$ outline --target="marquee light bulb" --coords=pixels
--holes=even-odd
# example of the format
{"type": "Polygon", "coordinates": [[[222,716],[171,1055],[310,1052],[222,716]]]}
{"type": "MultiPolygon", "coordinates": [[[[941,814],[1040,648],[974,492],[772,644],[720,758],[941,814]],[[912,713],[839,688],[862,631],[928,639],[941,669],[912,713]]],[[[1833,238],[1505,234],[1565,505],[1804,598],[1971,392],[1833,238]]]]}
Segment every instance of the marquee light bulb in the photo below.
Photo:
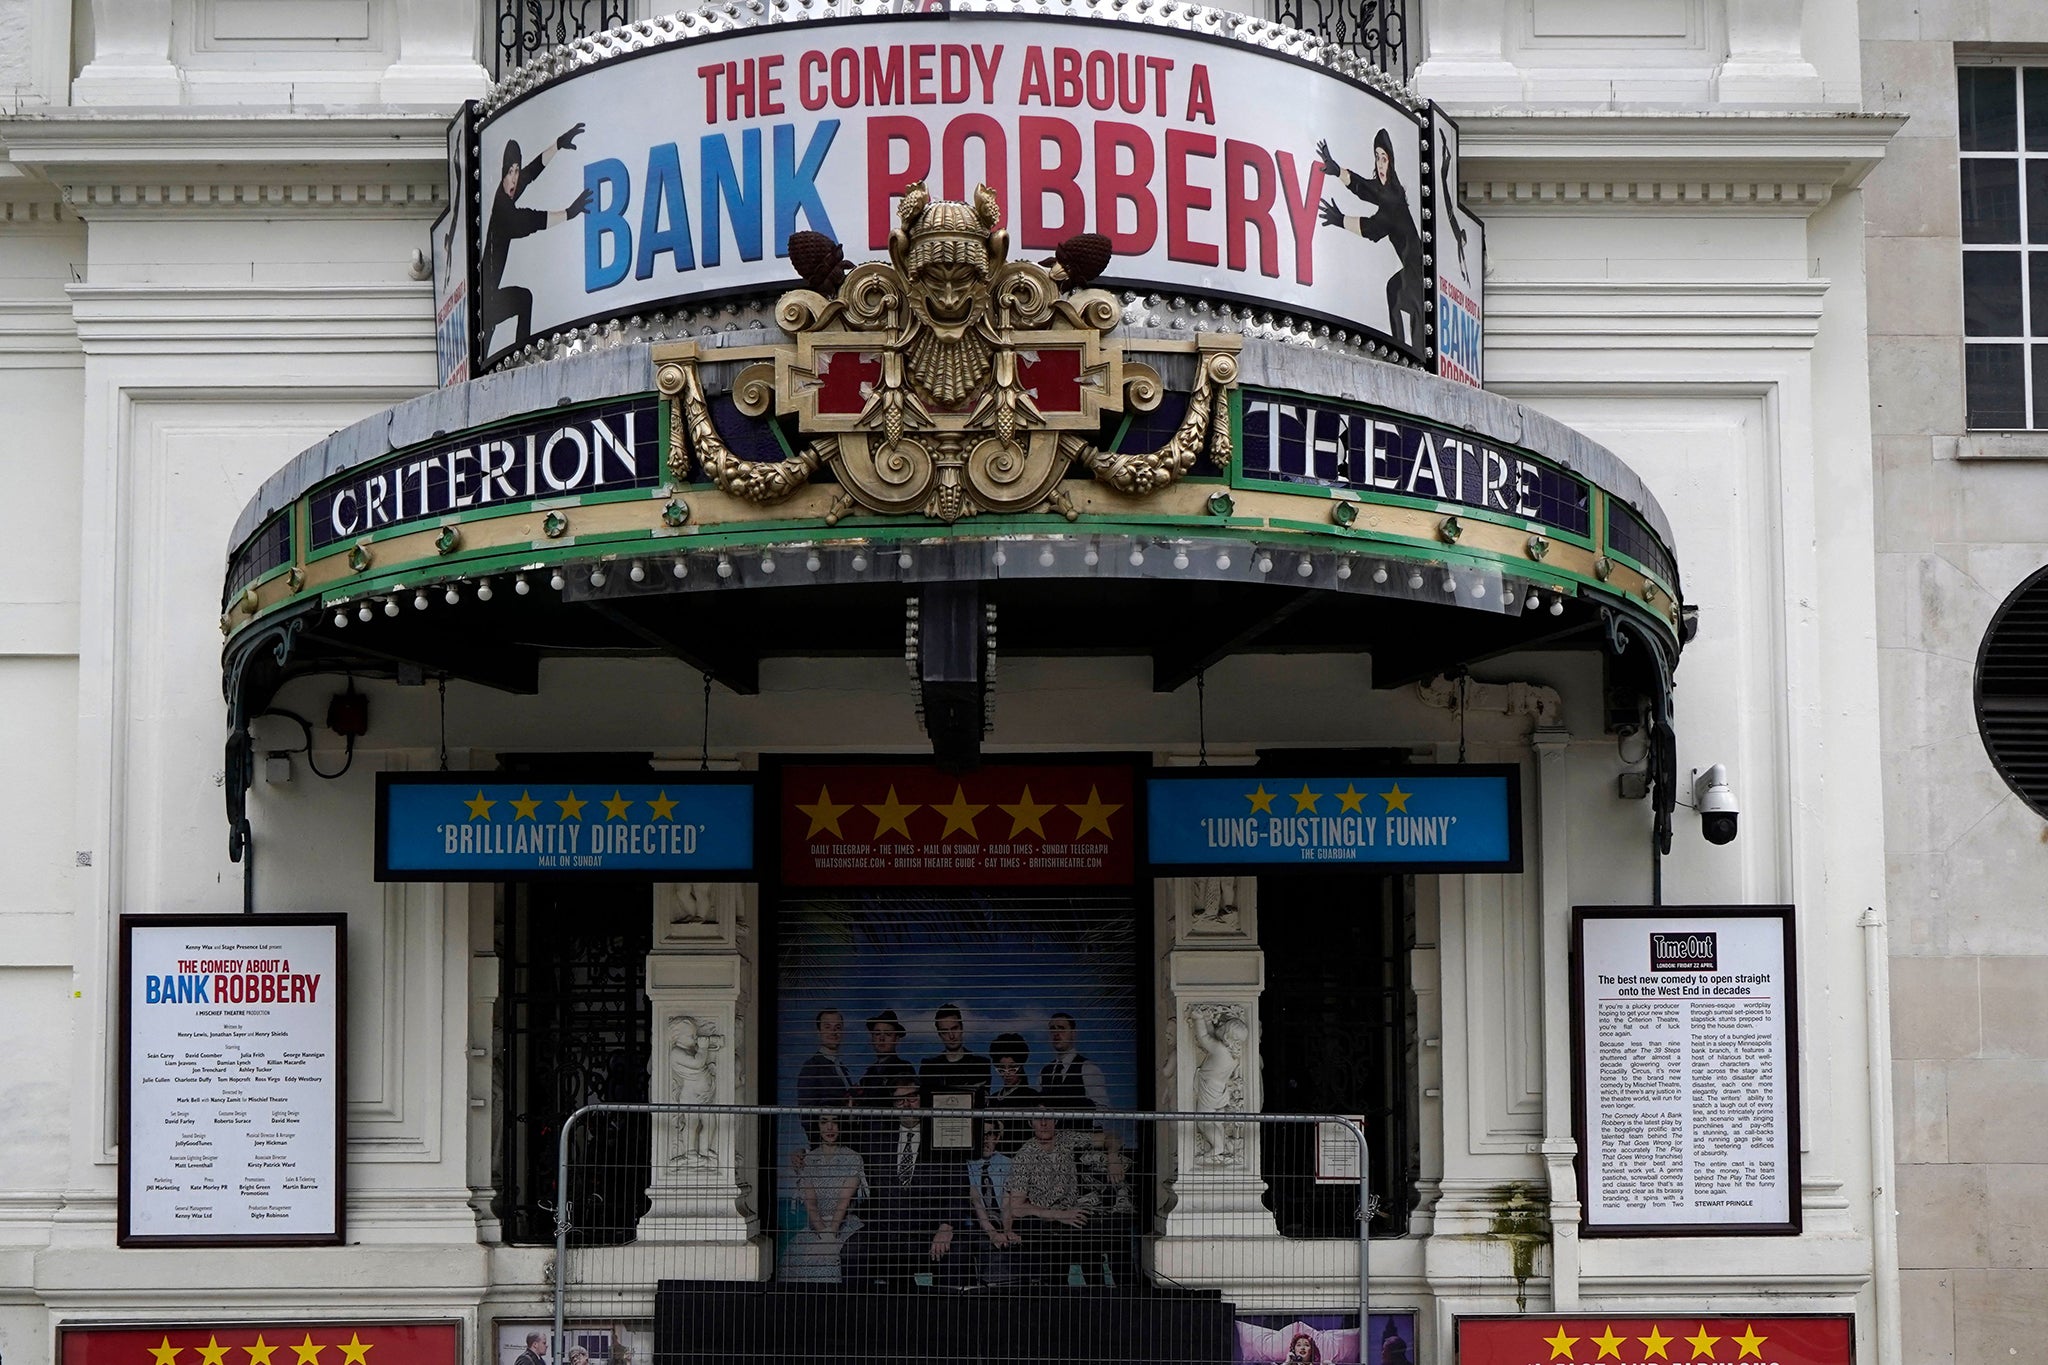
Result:
{"type": "Polygon", "coordinates": [[[485,602],[491,601],[494,595],[494,590],[489,579],[484,579],[479,582],[476,593],[478,600],[485,602]]]}
{"type": "Polygon", "coordinates": [[[338,629],[346,628],[348,620],[348,616],[345,610],[337,610],[334,615],[333,620],[333,624],[338,629]]]}
{"type": "Polygon", "coordinates": [[[1177,570],[1185,570],[1189,565],[1189,557],[1185,549],[1177,549],[1173,559],[1173,567],[1177,570]]]}
{"type": "Polygon", "coordinates": [[[1099,564],[1100,557],[1096,548],[1091,545],[1084,554],[1084,564],[1092,568],[1099,564]]]}
{"type": "Polygon", "coordinates": [[[372,607],[366,602],[359,608],[358,615],[358,619],[363,622],[369,622],[372,618],[372,607]]]}
{"type": "Polygon", "coordinates": [[[1549,608],[1549,613],[1554,617],[1559,616],[1563,613],[1564,605],[1562,595],[1553,598],[1549,608]]]}
{"type": "Polygon", "coordinates": [[[684,559],[679,558],[674,561],[671,570],[673,577],[679,580],[687,578],[688,574],[688,567],[684,559]]]}
{"type": "Polygon", "coordinates": [[[551,588],[559,592],[564,590],[566,586],[566,579],[558,568],[552,573],[549,581],[551,588]]]}
{"type": "Polygon", "coordinates": [[[514,590],[516,595],[525,596],[530,593],[530,585],[524,573],[515,576],[514,590]]]}
{"type": "Polygon", "coordinates": [[[1482,599],[1486,597],[1487,593],[1486,584],[1482,581],[1475,583],[1472,590],[1472,596],[1476,599],[1482,599]]]}
{"type": "Polygon", "coordinates": [[[1305,578],[1313,575],[1314,567],[1311,557],[1304,555],[1300,560],[1297,567],[1298,575],[1305,578]]]}
{"type": "Polygon", "coordinates": [[[1389,579],[1389,571],[1384,563],[1376,566],[1371,580],[1377,585],[1385,585],[1389,579]]]}
{"type": "Polygon", "coordinates": [[[1341,581],[1347,581],[1353,575],[1353,566],[1350,558],[1341,560],[1336,571],[1336,577],[1341,581]]]}
{"type": "Polygon", "coordinates": [[[631,566],[629,572],[629,579],[635,583],[643,583],[646,578],[646,572],[644,566],[636,560],[631,566]]]}
{"type": "Polygon", "coordinates": [[[733,575],[734,570],[731,561],[727,556],[722,554],[717,561],[716,572],[721,579],[730,579],[733,575]]]}
{"type": "Polygon", "coordinates": [[[1423,584],[1423,576],[1419,568],[1412,568],[1407,576],[1406,585],[1411,590],[1419,590],[1423,584]]]}
{"type": "Polygon", "coordinates": [[[992,556],[992,564],[998,568],[1005,566],[1009,560],[1005,548],[999,545],[995,549],[992,556]]]}
{"type": "Polygon", "coordinates": [[[1141,567],[1145,561],[1142,547],[1133,547],[1128,557],[1128,561],[1132,567],[1141,567]]]}
{"type": "Polygon", "coordinates": [[[388,617],[396,618],[400,613],[399,605],[395,597],[386,598],[384,606],[384,614],[388,617]]]}
{"type": "Polygon", "coordinates": [[[1451,574],[1446,573],[1441,584],[1442,590],[1447,593],[1455,593],[1457,585],[1455,578],[1451,574]]]}
{"type": "Polygon", "coordinates": [[[1048,545],[1042,549],[1038,557],[1038,564],[1044,568],[1052,568],[1055,562],[1055,555],[1052,547],[1048,545]]]}
{"type": "Polygon", "coordinates": [[[1256,568],[1262,574],[1269,574],[1273,568],[1273,561],[1270,554],[1261,554],[1256,562],[1256,568]]]}
{"type": "Polygon", "coordinates": [[[776,562],[771,554],[763,552],[759,564],[760,571],[765,575],[772,575],[776,570],[776,562]]]}
{"type": "Polygon", "coordinates": [[[812,573],[818,572],[822,566],[821,556],[814,550],[807,555],[806,562],[806,570],[812,573]]]}
{"type": "Polygon", "coordinates": [[[444,602],[451,606],[459,604],[460,596],[458,588],[451,584],[444,593],[444,602]]]}
{"type": "Polygon", "coordinates": [[[1538,610],[1541,605],[1540,594],[1533,588],[1529,592],[1524,603],[1524,609],[1532,612],[1538,610]]]}
{"type": "Polygon", "coordinates": [[[592,587],[603,587],[608,579],[606,572],[602,567],[597,567],[590,572],[588,581],[592,587]]]}
{"type": "Polygon", "coordinates": [[[856,551],[851,560],[851,567],[857,572],[864,572],[868,566],[868,559],[865,553],[861,551],[856,551]]]}
{"type": "Polygon", "coordinates": [[[415,592],[413,603],[416,610],[421,611],[428,610],[429,602],[426,592],[422,589],[415,592]]]}
{"type": "Polygon", "coordinates": [[[1232,564],[1231,556],[1226,550],[1218,554],[1216,560],[1216,567],[1218,571],[1226,571],[1230,569],[1232,564]]]}
{"type": "Polygon", "coordinates": [[[906,549],[900,551],[896,561],[900,570],[908,570],[912,568],[914,563],[914,558],[910,550],[906,549]]]}

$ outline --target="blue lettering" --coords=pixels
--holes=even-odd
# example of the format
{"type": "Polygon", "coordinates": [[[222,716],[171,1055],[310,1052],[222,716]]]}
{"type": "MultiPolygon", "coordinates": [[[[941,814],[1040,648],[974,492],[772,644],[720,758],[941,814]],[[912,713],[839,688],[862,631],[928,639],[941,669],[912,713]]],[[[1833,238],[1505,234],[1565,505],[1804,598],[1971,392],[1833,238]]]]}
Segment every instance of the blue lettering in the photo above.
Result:
{"type": "Polygon", "coordinates": [[[159,977],[153,974],[145,976],[145,1003],[150,1004],[161,1003],[163,999],[162,988],[159,977]]]}
{"type": "Polygon", "coordinates": [[[593,198],[585,216],[585,293],[596,292],[616,285],[625,277],[632,254],[632,231],[624,215],[631,202],[630,172],[622,162],[608,157],[585,166],[584,185],[593,198]]]}
{"type": "Polygon", "coordinates": [[[775,168],[774,173],[775,231],[776,255],[786,257],[788,236],[795,230],[797,213],[801,210],[811,229],[836,239],[815,181],[841,123],[838,119],[825,119],[818,124],[800,162],[795,159],[795,125],[779,124],[774,127],[775,168]]]}
{"type": "MultiPolygon", "coordinates": [[[[635,277],[643,281],[652,277],[657,255],[671,253],[676,272],[691,271],[696,265],[691,243],[691,226],[676,143],[670,142],[653,147],[649,155],[646,190],[641,217],[638,253],[635,266],[635,277]]],[[[781,165],[778,159],[778,184],[781,165]]]]}
{"type": "Polygon", "coordinates": [[[760,128],[747,128],[741,133],[743,174],[735,170],[725,134],[709,134],[702,136],[700,154],[701,176],[700,204],[704,217],[701,258],[705,268],[721,264],[722,225],[728,214],[742,260],[756,261],[762,258],[762,153],[760,128]]]}

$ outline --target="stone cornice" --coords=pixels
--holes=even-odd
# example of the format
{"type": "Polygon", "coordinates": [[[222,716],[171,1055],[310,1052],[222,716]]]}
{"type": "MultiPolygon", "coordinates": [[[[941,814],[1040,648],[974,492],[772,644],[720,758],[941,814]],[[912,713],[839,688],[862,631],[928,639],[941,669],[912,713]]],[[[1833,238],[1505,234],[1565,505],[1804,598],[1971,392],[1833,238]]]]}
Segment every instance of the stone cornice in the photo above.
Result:
{"type": "Polygon", "coordinates": [[[122,111],[66,110],[0,119],[0,145],[13,169],[55,189],[68,209],[86,219],[157,216],[180,212],[219,216],[268,217],[288,215],[433,217],[446,202],[446,115],[437,112],[122,111]]]}
{"type": "Polygon", "coordinates": [[[1476,212],[1573,211],[1593,206],[1809,215],[1825,205],[1837,190],[1852,188],[1876,165],[1904,118],[1847,111],[1658,111],[1595,109],[1541,110],[1453,106],[1449,110],[1461,125],[1462,192],[1476,212]]]}

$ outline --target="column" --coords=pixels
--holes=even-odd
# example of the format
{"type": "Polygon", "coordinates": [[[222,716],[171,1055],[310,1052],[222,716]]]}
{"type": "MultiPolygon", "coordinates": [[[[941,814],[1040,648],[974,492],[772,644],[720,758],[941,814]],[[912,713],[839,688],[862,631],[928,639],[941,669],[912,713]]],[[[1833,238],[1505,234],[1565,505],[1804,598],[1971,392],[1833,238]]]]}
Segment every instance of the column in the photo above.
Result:
{"type": "MultiPolygon", "coordinates": [[[[654,887],[654,948],[647,961],[646,986],[652,1012],[651,1100],[657,1103],[727,1105],[748,1101],[754,970],[751,925],[758,894],[752,885],[677,882],[654,887]]],[[[753,1213],[759,1184],[753,1122],[688,1114],[656,1114],[652,1120],[649,1207],[639,1226],[640,1243],[688,1243],[687,1278],[754,1279],[764,1274],[765,1251],[753,1213]]]]}
{"type": "Polygon", "coordinates": [[[1428,0],[1421,13],[1421,29],[1428,56],[1415,71],[1414,84],[1423,95],[1445,102],[1482,102],[1519,101],[1523,96],[1522,72],[1504,56],[1504,40],[1508,24],[1505,0],[1428,0]]]}
{"type": "Polygon", "coordinates": [[[1570,944],[1571,902],[1568,869],[1568,732],[1560,725],[1538,723],[1531,732],[1531,745],[1536,758],[1539,892],[1544,1013],[1544,1121],[1542,1151],[1548,1185],[1552,1259],[1551,1286],[1553,1311],[1564,1313],[1579,1309],[1579,1228],[1583,1210],[1576,1183],[1577,1144],[1573,1129],[1570,1021],[1570,944]]]}
{"type": "Polygon", "coordinates": [[[1805,58],[1802,45],[1803,4],[1788,0],[1726,0],[1729,54],[1714,76],[1716,97],[1724,103],[1817,103],[1823,99],[1822,81],[1815,67],[1805,58]]]}
{"type": "Polygon", "coordinates": [[[1159,884],[1162,916],[1172,928],[1166,975],[1171,1032],[1161,1034],[1173,1088],[1169,1101],[1174,1109],[1218,1117],[1175,1126],[1162,1151],[1169,1202],[1157,1269],[1176,1279],[1198,1282],[1226,1272],[1241,1259],[1220,1244],[1232,1239],[1277,1235],[1271,1213],[1263,1205],[1258,1125],[1228,1120],[1228,1115],[1261,1112],[1259,1001],[1264,985],[1263,953],[1257,945],[1257,883],[1254,877],[1164,878],[1159,884]]]}
{"type": "Polygon", "coordinates": [[[398,20],[397,60],[385,70],[380,82],[380,97],[387,104],[453,105],[482,95],[489,83],[488,75],[476,59],[478,9],[470,0],[395,0],[398,20]]]}
{"type": "Polygon", "coordinates": [[[183,79],[169,56],[172,30],[172,0],[92,0],[93,54],[73,83],[73,102],[82,105],[116,105],[173,106],[183,103],[183,79]]]}

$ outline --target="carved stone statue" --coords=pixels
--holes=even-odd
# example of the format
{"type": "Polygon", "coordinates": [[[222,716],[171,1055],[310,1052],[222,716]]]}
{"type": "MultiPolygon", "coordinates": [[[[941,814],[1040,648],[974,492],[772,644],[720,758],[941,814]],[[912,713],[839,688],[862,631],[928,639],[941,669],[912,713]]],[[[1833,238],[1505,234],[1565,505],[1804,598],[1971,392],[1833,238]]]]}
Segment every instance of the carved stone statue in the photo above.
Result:
{"type": "MultiPolygon", "coordinates": [[[[685,1015],[678,1017],[670,1024],[668,1054],[674,1101],[684,1105],[709,1105],[717,1102],[717,1051],[725,1043],[712,1022],[685,1015]]],[[[681,1166],[707,1166],[715,1164],[717,1155],[711,1144],[711,1119],[702,1113],[685,1113],[678,1116],[676,1149],[669,1162],[681,1166]]]]}
{"type": "Polygon", "coordinates": [[[1234,935],[1243,932],[1241,911],[1236,902],[1236,878],[1203,877],[1195,879],[1189,899],[1191,932],[1202,935],[1234,935]]]}
{"type": "MultiPolygon", "coordinates": [[[[1188,1009],[1189,1028],[1199,1059],[1194,1069],[1195,1110],[1206,1113],[1244,1112],[1247,1106],[1243,1059],[1252,1033],[1245,1006],[1233,1004],[1193,1004],[1188,1009]]],[[[1197,1165],[1222,1167],[1238,1165],[1244,1156],[1241,1125],[1206,1119],[1196,1123],[1197,1165]]]]}

